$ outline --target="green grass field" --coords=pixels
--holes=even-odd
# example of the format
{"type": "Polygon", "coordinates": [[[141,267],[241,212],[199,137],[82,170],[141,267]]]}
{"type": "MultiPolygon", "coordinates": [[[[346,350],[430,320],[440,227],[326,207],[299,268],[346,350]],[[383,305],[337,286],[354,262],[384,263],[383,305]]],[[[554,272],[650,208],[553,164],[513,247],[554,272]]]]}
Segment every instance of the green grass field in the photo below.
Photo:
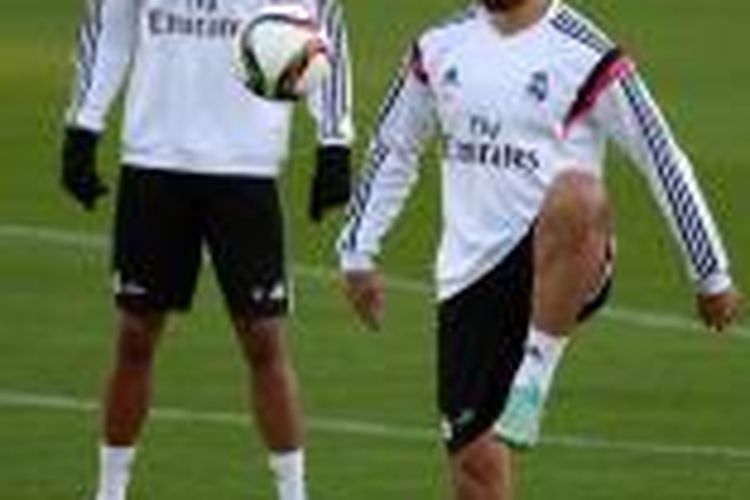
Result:
{"type": "MultiPolygon", "coordinates": [[[[692,319],[691,294],[669,236],[637,174],[613,154],[608,178],[616,205],[620,251],[616,292],[611,309],[587,327],[564,364],[545,428],[545,442],[537,451],[521,458],[520,498],[530,500],[742,500],[750,498],[750,326],[746,320],[725,339],[703,332],[692,319]]],[[[83,214],[58,190],[56,160],[61,111],[67,94],[70,56],[79,2],[72,0],[4,0],[0,29],[0,496],[2,500],[85,499],[95,480],[98,425],[95,408],[111,349],[111,308],[108,291],[106,236],[111,212],[111,198],[95,215],[83,214]]],[[[290,324],[310,424],[308,445],[312,500],[448,499],[433,402],[433,324],[429,283],[431,255],[437,229],[436,165],[430,158],[408,212],[389,241],[384,266],[390,276],[386,324],[382,334],[371,335],[358,326],[341,299],[333,272],[332,244],[340,219],[315,228],[304,219],[310,152],[309,120],[297,129],[293,159],[285,179],[298,303],[290,324]]],[[[744,49],[750,41],[746,26],[750,8],[744,0],[661,0],[641,1],[589,0],[582,3],[635,54],[691,155],[725,234],[739,284],[750,288],[750,151],[748,145],[750,69],[744,49]]],[[[159,359],[155,416],[148,426],[135,474],[131,499],[271,499],[272,493],[263,450],[245,415],[243,370],[211,273],[205,273],[193,313],[172,322],[159,359]]],[[[416,30],[457,7],[459,0],[345,0],[354,51],[360,152],[393,66],[416,30]]],[[[110,132],[101,163],[109,179],[116,177],[116,134],[110,132]]]]}

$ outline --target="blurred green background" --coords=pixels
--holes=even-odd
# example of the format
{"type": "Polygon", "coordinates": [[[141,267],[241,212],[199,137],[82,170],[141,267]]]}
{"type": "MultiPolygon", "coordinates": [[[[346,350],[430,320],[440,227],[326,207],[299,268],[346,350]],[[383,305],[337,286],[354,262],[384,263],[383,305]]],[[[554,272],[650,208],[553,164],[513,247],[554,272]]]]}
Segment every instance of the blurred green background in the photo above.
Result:
{"type": "MultiPolygon", "coordinates": [[[[0,445],[0,499],[88,499],[96,477],[97,417],[95,407],[111,352],[112,328],[106,239],[111,215],[111,198],[94,214],[83,214],[59,191],[57,167],[60,121],[69,86],[75,27],[83,3],[72,0],[4,0],[0,26],[0,445]]],[[[521,499],[682,499],[742,500],[750,497],[750,327],[746,320],[725,339],[704,332],[692,319],[692,295],[675,248],[638,174],[615,153],[608,164],[608,182],[615,200],[620,253],[613,306],[585,329],[563,366],[539,451],[520,458],[519,490],[521,499]]],[[[429,290],[432,254],[438,228],[437,170],[433,152],[426,156],[422,179],[386,249],[384,266],[390,277],[386,324],[381,335],[368,334],[357,324],[339,295],[332,244],[342,219],[334,217],[319,227],[306,222],[305,212],[312,146],[310,121],[302,116],[284,180],[298,303],[289,324],[310,420],[309,453],[311,499],[449,499],[434,407],[432,299],[429,290]]],[[[732,255],[737,282],[747,290],[750,279],[750,150],[748,143],[750,68],[746,53],[750,5],[740,0],[666,0],[636,1],[576,1],[634,54],[693,160],[732,255]]],[[[273,498],[264,453],[245,411],[243,370],[211,272],[205,272],[193,312],[172,322],[159,359],[155,414],[145,434],[134,478],[132,499],[216,498],[224,500],[273,498]]],[[[461,6],[458,0],[344,0],[354,58],[359,154],[364,146],[381,97],[403,50],[419,30],[461,6]]],[[[109,181],[116,179],[117,135],[113,119],[100,160],[109,181]]]]}

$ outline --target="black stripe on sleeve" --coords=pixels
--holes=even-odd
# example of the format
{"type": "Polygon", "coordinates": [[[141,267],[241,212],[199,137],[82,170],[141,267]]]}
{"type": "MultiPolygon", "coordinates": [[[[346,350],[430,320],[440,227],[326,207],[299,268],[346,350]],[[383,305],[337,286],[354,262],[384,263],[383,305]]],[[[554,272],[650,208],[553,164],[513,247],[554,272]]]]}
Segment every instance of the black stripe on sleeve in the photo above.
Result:
{"type": "Polygon", "coordinates": [[[103,23],[102,18],[103,4],[105,0],[88,0],[85,15],[79,27],[78,36],[78,45],[76,59],[76,79],[73,104],[73,114],[77,113],[84,104],[93,86],[96,68],[96,62],[102,36],[103,23]]]}
{"type": "Polygon", "coordinates": [[[348,215],[348,219],[352,221],[349,235],[343,243],[343,248],[349,250],[355,249],[358,233],[368,204],[370,200],[374,183],[378,173],[390,154],[390,150],[379,138],[381,129],[386,126],[388,118],[402,93],[410,71],[410,66],[407,60],[390,86],[376,122],[374,145],[369,152],[366,162],[367,167],[356,189],[348,215]]]}
{"type": "Polygon", "coordinates": [[[578,14],[573,11],[569,8],[563,7],[560,11],[550,22],[553,27],[570,38],[578,42],[599,53],[604,54],[613,48],[613,44],[604,34],[600,32],[578,14]]]}
{"type": "Polygon", "coordinates": [[[671,154],[667,133],[660,124],[658,117],[650,105],[635,76],[631,75],[621,80],[621,85],[629,104],[635,115],[656,169],[656,173],[662,186],[682,239],[685,244],[692,263],[699,277],[706,278],[719,269],[719,260],[713,251],[708,230],[703,223],[700,213],[686,180],[681,176],[678,166],[678,159],[671,154]]]}

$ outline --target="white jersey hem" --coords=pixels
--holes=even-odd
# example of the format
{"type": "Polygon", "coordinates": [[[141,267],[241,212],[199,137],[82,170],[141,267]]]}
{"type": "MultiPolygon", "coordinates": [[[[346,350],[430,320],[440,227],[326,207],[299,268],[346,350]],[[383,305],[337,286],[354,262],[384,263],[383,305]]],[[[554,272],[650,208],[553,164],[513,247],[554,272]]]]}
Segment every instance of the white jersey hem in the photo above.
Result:
{"type": "Polygon", "coordinates": [[[436,277],[436,298],[438,302],[443,302],[456,296],[473,285],[481,279],[494,268],[502,263],[510,254],[518,243],[517,243],[505,252],[498,252],[498,258],[484,261],[481,266],[477,266],[470,272],[464,275],[451,278],[447,277],[436,277]]]}
{"type": "Polygon", "coordinates": [[[148,170],[155,170],[168,171],[178,173],[183,173],[209,175],[236,175],[252,177],[273,178],[277,178],[279,171],[279,165],[273,165],[243,164],[242,165],[220,164],[192,164],[189,162],[182,162],[178,160],[160,160],[149,157],[143,157],[136,155],[123,155],[122,162],[130,167],[148,170]]]}

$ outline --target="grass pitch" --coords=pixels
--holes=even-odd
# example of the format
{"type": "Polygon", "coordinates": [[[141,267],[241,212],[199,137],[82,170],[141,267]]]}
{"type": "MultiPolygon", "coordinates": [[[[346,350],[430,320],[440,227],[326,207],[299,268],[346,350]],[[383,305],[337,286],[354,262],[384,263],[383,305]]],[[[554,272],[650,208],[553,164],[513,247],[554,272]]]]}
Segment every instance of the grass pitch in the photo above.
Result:
{"type": "MultiPolygon", "coordinates": [[[[585,500],[743,500],[750,495],[750,407],[745,383],[750,379],[750,327],[746,322],[725,339],[701,332],[691,319],[691,295],[667,232],[634,170],[615,155],[610,158],[609,183],[616,203],[620,252],[613,308],[587,327],[566,359],[546,424],[544,445],[521,457],[520,499],[585,500]]],[[[80,213],[57,187],[57,155],[61,112],[67,91],[78,1],[5,0],[0,25],[0,155],[0,498],[10,500],[85,499],[95,480],[97,433],[96,404],[111,351],[111,309],[108,293],[106,236],[112,199],[93,215],[80,213]]],[[[433,321],[429,289],[430,261],[437,230],[437,168],[431,155],[424,166],[422,181],[387,248],[384,267],[390,275],[386,326],[379,336],[364,332],[344,305],[331,272],[334,262],[331,246],[341,219],[314,228],[304,218],[311,149],[309,121],[296,130],[294,154],[285,177],[293,260],[296,268],[297,308],[289,323],[310,421],[309,444],[310,484],[313,500],[448,499],[433,403],[433,321]]],[[[749,43],[745,26],[750,9],[742,0],[625,1],[580,1],[634,53],[694,161],[726,239],[740,286],[750,284],[750,175],[746,133],[750,68],[741,49],[749,43]]],[[[131,499],[267,499],[273,496],[264,453],[245,413],[243,369],[210,271],[205,273],[193,313],[172,321],[159,358],[155,414],[146,431],[135,473],[131,499]]],[[[354,52],[361,151],[389,76],[414,32],[458,6],[456,0],[345,1],[354,52]]],[[[109,179],[116,177],[116,133],[112,127],[100,161],[109,179]]]]}

